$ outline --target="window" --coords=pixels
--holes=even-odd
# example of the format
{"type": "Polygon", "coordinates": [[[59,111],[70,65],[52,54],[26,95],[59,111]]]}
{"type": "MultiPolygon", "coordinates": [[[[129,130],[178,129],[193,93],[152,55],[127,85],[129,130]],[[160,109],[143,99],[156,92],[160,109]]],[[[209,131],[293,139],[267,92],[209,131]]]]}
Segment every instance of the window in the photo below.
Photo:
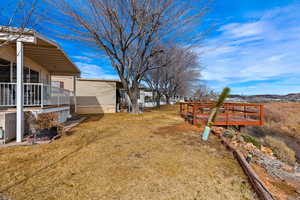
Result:
{"type": "Polygon", "coordinates": [[[35,71],[30,69],[30,82],[33,83],[39,83],[39,72],[35,71]]]}
{"type": "Polygon", "coordinates": [[[0,82],[10,82],[10,62],[6,60],[2,59],[0,59],[0,82]]]}
{"type": "Polygon", "coordinates": [[[26,67],[24,67],[23,72],[23,82],[25,83],[29,83],[30,81],[30,69],[26,67]]]}
{"type": "Polygon", "coordinates": [[[12,75],[11,82],[16,82],[16,65],[14,62],[13,65],[12,71],[13,71],[12,75]]]}
{"type": "MultiPolygon", "coordinates": [[[[25,66],[24,65],[23,74],[23,79],[24,83],[39,83],[39,72],[36,71],[29,68],[25,66]]],[[[13,69],[12,78],[12,82],[16,82],[16,63],[13,63],[13,69]]]]}
{"type": "MultiPolygon", "coordinates": [[[[13,63],[13,65],[11,69],[10,63],[11,62],[0,58],[0,82],[11,82],[15,83],[16,81],[16,63],[13,63]]],[[[24,83],[39,83],[39,79],[40,73],[25,66],[24,65],[23,78],[24,83]]]]}

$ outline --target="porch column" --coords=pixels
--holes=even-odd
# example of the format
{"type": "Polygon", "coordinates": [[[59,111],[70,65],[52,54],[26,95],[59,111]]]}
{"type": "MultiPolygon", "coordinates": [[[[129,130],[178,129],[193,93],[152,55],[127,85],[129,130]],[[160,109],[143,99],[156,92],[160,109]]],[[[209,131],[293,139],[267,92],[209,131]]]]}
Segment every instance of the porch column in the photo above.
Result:
{"type": "Polygon", "coordinates": [[[17,55],[16,62],[17,68],[16,77],[17,81],[16,82],[16,108],[17,112],[16,121],[16,141],[18,142],[22,142],[24,130],[24,122],[23,103],[24,98],[23,89],[23,44],[21,41],[17,41],[16,44],[16,57],[17,55]]]}
{"type": "Polygon", "coordinates": [[[76,95],[77,97],[76,90],[76,76],[73,76],[73,89],[74,101],[74,105],[75,113],[77,113],[77,102],[76,95]]]}

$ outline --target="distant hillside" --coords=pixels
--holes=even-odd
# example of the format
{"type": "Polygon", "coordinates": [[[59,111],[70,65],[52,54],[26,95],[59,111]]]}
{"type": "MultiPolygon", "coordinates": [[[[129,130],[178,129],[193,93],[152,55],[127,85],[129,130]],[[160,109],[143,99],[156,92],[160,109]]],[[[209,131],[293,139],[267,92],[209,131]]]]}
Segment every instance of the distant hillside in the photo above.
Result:
{"type": "Polygon", "coordinates": [[[300,93],[289,93],[291,94],[283,95],[266,94],[260,95],[230,95],[228,100],[235,101],[242,101],[259,102],[277,101],[300,101],[300,93]]]}

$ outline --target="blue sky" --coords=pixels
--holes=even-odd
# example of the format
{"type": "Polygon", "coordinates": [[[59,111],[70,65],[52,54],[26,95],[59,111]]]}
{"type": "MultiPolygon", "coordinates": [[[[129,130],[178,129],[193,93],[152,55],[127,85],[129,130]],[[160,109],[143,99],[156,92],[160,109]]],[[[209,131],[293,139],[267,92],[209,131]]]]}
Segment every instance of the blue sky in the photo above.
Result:
{"type": "MultiPolygon", "coordinates": [[[[218,91],[225,86],[231,87],[232,93],[239,94],[285,94],[289,93],[300,92],[300,1],[290,0],[215,0],[210,11],[207,15],[204,21],[204,26],[214,25],[213,31],[206,38],[201,46],[197,47],[194,51],[200,54],[200,62],[204,65],[203,78],[210,87],[218,91]]],[[[107,60],[103,55],[98,55],[84,47],[76,47],[73,43],[63,42],[62,45],[72,59],[82,71],[82,77],[91,78],[119,79],[107,60]]]]}

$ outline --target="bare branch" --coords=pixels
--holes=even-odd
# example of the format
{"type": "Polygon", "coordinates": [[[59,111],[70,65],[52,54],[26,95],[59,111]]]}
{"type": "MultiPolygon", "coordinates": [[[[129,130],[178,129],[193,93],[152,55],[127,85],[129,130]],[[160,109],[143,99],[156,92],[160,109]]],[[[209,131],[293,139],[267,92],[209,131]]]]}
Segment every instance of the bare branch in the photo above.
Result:
{"type": "MultiPolygon", "coordinates": [[[[174,39],[184,41],[187,39],[187,35],[182,32],[186,27],[190,28],[194,25],[200,25],[201,21],[200,19],[206,12],[206,5],[196,11],[184,1],[180,0],[77,0],[47,0],[52,10],[53,17],[50,17],[52,25],[59,25],[62,37],[75,40],[83,44],[94,48],[96,51],[105,53],[110,60],[112,65],[116,70],[131,101],[136,112],[137,106],[138,88],[147,71],[157,69],[151,64],[153,57],[160,53],[156,49],[158,45],[174,39]]],[[[194,33],[192,38],[198,38],[194,33]]]]}
{"type": "Polygon", "coordinates": [[[36,24],[38,22],[34,20],[37,7],[39,0],[21,0],[15,1],[9,0],[8,2],[1,4],[0,11],[0,22],[1,20],[0,29],[2,41],[0,39],[0,47],[4,46],[18,39],[24,35],[28,34],[31,30],[27,29],[29,28],[33,28],[36,24]],[[8,37],[12,35],[15,37],[8,37]]]}

